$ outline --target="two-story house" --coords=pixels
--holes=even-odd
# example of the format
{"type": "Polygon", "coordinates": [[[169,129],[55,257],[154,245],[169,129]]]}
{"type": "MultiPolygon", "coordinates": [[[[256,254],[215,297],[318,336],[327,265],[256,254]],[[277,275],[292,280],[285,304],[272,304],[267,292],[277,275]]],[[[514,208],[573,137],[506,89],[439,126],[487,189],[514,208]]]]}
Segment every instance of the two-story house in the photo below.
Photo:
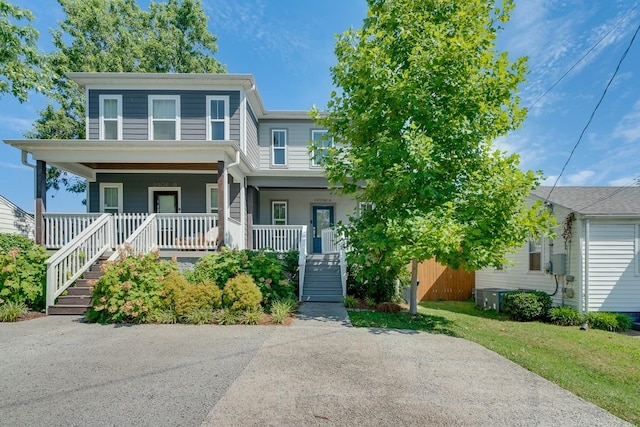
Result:
{"type": "Polygon", "coordinates": [[[86,140],[9,140],[5,142],[23,151],[23,162],[29,153],[36,162],[36,241],[52,249],[62,248],[81,234],[97,230],[101,220],[108,229],[111,250],[128,239],[132,245],[145,233],[139,229],[145,223],[149,229],[144,245],[166,250],[191,250],[214,249],[222,245],[242,249],[273,248],[277,250],[299,249],[303,252],[316,253],[335,251],[331,227],[339,220],[346,221],[356,206],[356,201],[332,193],[324,176],[322,162],[324,149],[309,150],[309,142],[314,140],[325,148],[332,143],[325,130],[317,126],[305,111],[266,111],[252,75],[232,74],[71,73],[67,76],[79,85],[86,93],[86,140]],[[47,164],[87,178],[87,214],[46,213],[45,170],[47,164]]]}

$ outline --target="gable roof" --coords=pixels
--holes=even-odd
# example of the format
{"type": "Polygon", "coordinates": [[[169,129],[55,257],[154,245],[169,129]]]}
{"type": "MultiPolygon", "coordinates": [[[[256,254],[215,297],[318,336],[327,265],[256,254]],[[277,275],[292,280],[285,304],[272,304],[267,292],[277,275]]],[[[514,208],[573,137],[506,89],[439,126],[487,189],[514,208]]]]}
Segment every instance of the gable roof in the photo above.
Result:
{"type": "Polygon", "coordinates": [[[17,211],[26,216],[31,217],[33,218],[33,214],[27,212],[6,198],[1,195],[0,196],[0,202],[2,202],[7,206],[17,211]]]}
{"type": "MultiPolygon", "coordinates": [[[[553,191],[549,200],[551,203],[560,205],[578,213],[585,215],[622,216],[640,216],[640,186],[627,186],[623,187],[603,186],[557,186],[553,191]]],[[[542,186],[531,192],[531,194],[543,200],[546,200],[552,187],[548,186],[542,186]]]]}

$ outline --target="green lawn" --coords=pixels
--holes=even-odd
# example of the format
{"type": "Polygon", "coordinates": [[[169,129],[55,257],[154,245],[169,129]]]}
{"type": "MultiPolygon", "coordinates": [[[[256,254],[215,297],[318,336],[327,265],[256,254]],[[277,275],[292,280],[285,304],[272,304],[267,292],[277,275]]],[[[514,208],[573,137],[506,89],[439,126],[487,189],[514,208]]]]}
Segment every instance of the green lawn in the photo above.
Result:
{"type": "Polygon", "coordinates": [[[413,318],[407,313],[388,313],[349,311],[353,326],[411,329],[460,337],[477,343],[554,382],[577,395],[634,424],[640,425],[640,344],[640,339],[620,334],[596,330],[582,331],[575,327],[563,327],[536,322],[524,323],[510,321],[495,312],[485,312],[475,308],[473,302],[425,302],[420,304],[418,317],[413,318]]]}

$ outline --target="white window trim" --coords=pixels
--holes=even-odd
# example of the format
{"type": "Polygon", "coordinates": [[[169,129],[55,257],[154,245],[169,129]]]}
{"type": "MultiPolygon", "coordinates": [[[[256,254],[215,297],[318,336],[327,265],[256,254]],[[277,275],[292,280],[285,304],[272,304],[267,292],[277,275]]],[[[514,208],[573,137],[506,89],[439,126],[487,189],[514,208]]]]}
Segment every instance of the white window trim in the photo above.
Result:
{"type": "Polygon", "coordinates": [[[545,239],[541,237],[537,239],[540,243],[540,270],[531,269],[530,254],[538,252],[531,252],[530,245],[531,239],[527,240],[527,272],[533,274],[543,274],[545,270],[545,262],[544,255],[545,255],[544,251],[545,239]]]}
{"type": "Polygon", "coordinates": [[[283,200],[273,200],[271,203],[271,221],[272,225],[276,225],[275,222],[275,216],[274,218],[275,210],[275,205],[278,204],[284,204],[285,210],[285,216],[284,221],[285,219],[285,224],[283,225],[288,225],[288,205],[287,201],[283,200]]]}
{"type": "Polygon", "coordinates": [[[206,140],[211,140],[212,130],[211,124],[212,120],[211,115],[211,101],[216,100],[220,100],[224,101],[225,114],[224,119],[224,132],[225,140],[230,140],[230,135],[229,96],[224,95],[210,95],[206,97],[206,128],[207,136],[206,140]]]}
{"type": "MultiPolygon", "coordinates": [[[[316,162],[316,149],[314,148],[311,153],[311,166],[314,167],[323,167],[323,165],[316,162]]],[[[314,135],[318,133],[322,134],[326,134],[329,132],[326,130],[319,129],[315,129],[311,131],[311,137],[312,143],[315,143],[315,140],[314,135]]],[[[332,138],[330,138],[328,147],[326,148],[333,147],[334,142],[332,138]]]]}
{"type": "MultiPolygon", "coordinates": [[[[155,140],[153,128],[154,119],[153,116],[153,100],[174,100],[176,107],[175,128],[176,140],[181,140],[181,118],[180,95],[148,95],[148,132],[149,140],[155,140]]],[[[171,120],[165,119],[157,119],[163,121],[169,121],[171,120]]]]}
{"type": "Polygon", "coordinates": [[[271,166],[278,167],[284,167],[288,166],[288,140],[287,129],[279,128],[271,129],[271,166]],[[274,134],[277,132],[284,132],[284,147],[275,147],[274,142],[274,134]],[[284,150],[284,163],[280,164],[275,164],[275,149],[280,150],[284,150]]]}
{"type": "Polygon", "coordinates": [[[99,95],[99,139],[104,141],[104,100],[110,100],[115,99],[117,102],[117,140],[123,140],[122,117],[122,95],[101,94],[103,95],[99,95]]]}
{"type": "Polygon", "coordinates": [[[104,214],[104,190],[107,188],[118,188],[118,214],[123,212],[123,183],[99,183],[99,211],[104,214]]]}
{"type": "MultiPolygon", "coordinates": [[[[215,189],[219,191],[218,186],[218,184],[209,183],[207,184],[206,185],[206,212],[207,214],[212,213],[211,210],[211,189],[215,189]]],[[[218,212],[215,213],[216,216],[219,212],[220,208],[218,205],[218,212]]]]}
{"type": "Polygon", "coordinates": [[[148,213],[154,213],[154,191],[177,191],[178,195],[178,213],[181,213],[181,187],[148,187],[148,213]]]}

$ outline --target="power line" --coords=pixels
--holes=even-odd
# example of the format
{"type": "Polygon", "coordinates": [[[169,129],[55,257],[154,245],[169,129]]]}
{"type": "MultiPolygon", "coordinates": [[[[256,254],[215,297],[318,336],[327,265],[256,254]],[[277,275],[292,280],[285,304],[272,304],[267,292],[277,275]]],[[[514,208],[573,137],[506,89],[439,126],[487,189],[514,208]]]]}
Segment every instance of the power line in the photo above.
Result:
{"type": "Polygon", "coordinates": [[[557,80],[541,95],[531,104],[531,108],[535,106],[552,90],[574,69],[590,54],[594,51],[597,46],[603,41],[636,9],[640,6],[640,1],[630,10],[612,27],[581,57],[557,80]]]}
{"type": "Polygon", "coordinates": [[[546,201],[548,201],[560,178],[563,174],[575,151],[582,139],[587,129],[591,123],[607,92],[618,72],[622,63],[626,57],[640,29],[640,24],[636,29],[627,47],[621,57],[612,76],[608,82],[600,98],[592,112],[577,141],[573,147],[568,158],[562,168],[546,198],[546,201]]]}
{"type": "Polygon", "coordinates": [[[637,183],[640,178],[640,175],[638,175],[623,186],[619,187],[612,192],[606,196],[599,199],[594,202],[575,210],[578,212],[602,202],[612,197],[637,183]]]}

